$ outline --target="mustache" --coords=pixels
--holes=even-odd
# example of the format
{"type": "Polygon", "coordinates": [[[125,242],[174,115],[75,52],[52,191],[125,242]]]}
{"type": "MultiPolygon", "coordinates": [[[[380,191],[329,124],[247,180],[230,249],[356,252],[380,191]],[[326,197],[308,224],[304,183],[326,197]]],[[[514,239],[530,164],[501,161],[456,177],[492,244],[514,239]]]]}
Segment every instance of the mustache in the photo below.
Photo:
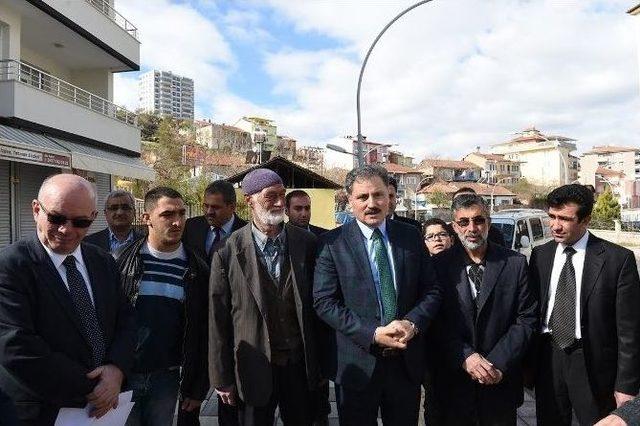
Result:
{"type": "Polygon", "coordinates": [[[371,209],[366,209],[364,213],[367,214],[376,214],[382,211],[378,208],[369,208],[371,209]]]}

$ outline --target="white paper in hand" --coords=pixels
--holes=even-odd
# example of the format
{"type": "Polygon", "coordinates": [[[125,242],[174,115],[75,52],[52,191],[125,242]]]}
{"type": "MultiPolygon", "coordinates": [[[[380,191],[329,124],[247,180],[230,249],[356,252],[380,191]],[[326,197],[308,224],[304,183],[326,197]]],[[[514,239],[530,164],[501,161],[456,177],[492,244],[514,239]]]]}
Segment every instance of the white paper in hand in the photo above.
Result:
{"type": "Polygon", "coordinates": [[[132,391],[120,393],[118,401],[118,407],[109,411],[109,412],[99,419],[89,417],[91,408],[88,404],[85,408],[61,408],[56,419],[55,426],[124,426],[129,415],[134,405],[131,401],[132,397],[132,391]]]}

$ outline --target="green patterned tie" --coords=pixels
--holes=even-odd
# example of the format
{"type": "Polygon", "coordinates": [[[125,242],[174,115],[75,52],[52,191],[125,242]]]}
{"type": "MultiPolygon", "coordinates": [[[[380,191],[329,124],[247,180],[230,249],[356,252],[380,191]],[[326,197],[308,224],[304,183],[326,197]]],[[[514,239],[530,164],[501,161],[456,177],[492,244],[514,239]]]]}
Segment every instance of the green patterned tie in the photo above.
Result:
{"type": "Polygon", "coordinates": [[[379,274],[384,323],[385,325],[396,319],[397,303],[391,268],[385,244],[380,230],[376,228],[372,236],[375,261],[379,274]]]}

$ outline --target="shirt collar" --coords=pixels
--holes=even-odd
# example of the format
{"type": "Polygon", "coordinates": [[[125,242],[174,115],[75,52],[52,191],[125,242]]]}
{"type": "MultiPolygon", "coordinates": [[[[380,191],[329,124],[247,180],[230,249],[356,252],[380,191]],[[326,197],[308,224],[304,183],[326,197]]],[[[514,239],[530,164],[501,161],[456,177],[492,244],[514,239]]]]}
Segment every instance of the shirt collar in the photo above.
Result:
{"type": "MultiPolygon", "coordinates": [[[[224,235],[226,235],[230,234],[234,223],[235,217],[235,215],[232,215],[230,219],[222,225],[220,229],[223,231],[224,235]]],[[[216,227],[210,225],[210,229],[212,230],[216,227]]]]}
{"type": "Polygon", "coordinates": [[[60,254],[53,252],[50,248],[41,243],[47,253],[51,259],[56,269],[59,269],[62,264],[67,257],[71,255],[75,258],[76,262],[81,265],[84,265],[84,262],[81,249],[81,245],[77,245],[79,246],[71,253],[67,254],[60,254]]]}
{"type": "MultiPolygon", "coordinates": [[[[110,228],[107,228],[109,232],[109,239],[112,243],[113,242],[121,243],[121,242],[112,231],[110,228]]],[[[128,242],[133,239],[133,229],[130,229],[126,239],[122,243],[124,243],[128,242]]]]}
{"type": "MultiPolygon", "coordinates": [[[[589,231],[586,231],[584,235],[577,241],[570,247],[573,247],[576,251],[577,252],[586,251],[589,235],[589,231]]],[[[562,252],[564,252],[564,249],[569,246],[567,245],[562,243],[558,244],[558,245],[562,252]]]]}
{"type": "Polygon", "coordinates": [[[375,230],[375,229],[379,229],[385,239],[387,239],[386,226],[386,219],[377,227],[372,228],[367,225],[356,219],[356,222],[366,240],[370,240],[375,230]]]}
{"type": "MultiPolygon", "coordinates": [[[[256,243],[260,249],[263,251],[269,237],[258,229],[252,221],[251,225],[252,229],[252,234],[256,243]]],[[[275,240],[279,240],[280,243],[283,244],[285,243],[285,233],[284,226],[281,226],[281,232],[276,236],[275,240]]]]}

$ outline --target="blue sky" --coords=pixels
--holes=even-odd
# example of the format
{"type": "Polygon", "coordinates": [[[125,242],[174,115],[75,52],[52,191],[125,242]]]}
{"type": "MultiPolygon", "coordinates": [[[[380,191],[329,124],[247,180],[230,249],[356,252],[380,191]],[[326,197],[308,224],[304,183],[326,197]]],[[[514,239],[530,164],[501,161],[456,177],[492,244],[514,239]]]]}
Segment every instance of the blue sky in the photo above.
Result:
{"type": "MultiPolygon", "coordinates": [[[[532,125],[544,132],[577,138],[579,151],[601,144],[638,145],[639,108],[638,95],[638,31],[640,20],[625,13],[638,0],[483,0],[435,0],[412,11],[395,24],[381,40],[370,59],[362,87],[363,131],[370,139],[395,143],[403,150],[418,157],[460,158],[478,145],[484,148],[532,125]]],[[[379,0],[368,2],[353,0],[251,0],[219,1],[121,0],[115,7],[140,29],[142,69],[168,69],[195,79],[197,118],[209,118],[216,122],[232,123],[244,115],[261,115],[276,120],[279,133],[295,137],[300,145],[323,145],[338,135],[355,134],[355,91],[360,64],[375,34],[394,16],[413,2],[402,0],[379,0]]],[[[137,73],[122,73],[115,78],[115,100],[135,109],[137,73]]]]}

